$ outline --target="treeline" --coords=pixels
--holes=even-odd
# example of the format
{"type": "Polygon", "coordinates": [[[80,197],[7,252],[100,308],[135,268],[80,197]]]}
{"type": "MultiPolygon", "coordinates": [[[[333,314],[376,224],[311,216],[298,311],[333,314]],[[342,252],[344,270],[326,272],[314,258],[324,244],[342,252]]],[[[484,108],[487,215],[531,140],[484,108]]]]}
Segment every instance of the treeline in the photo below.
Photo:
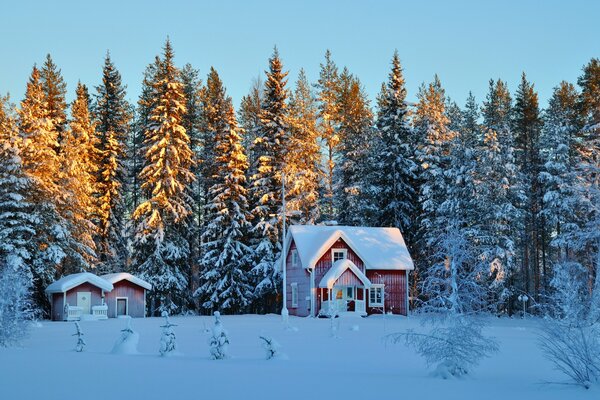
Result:
{"type": "Polygon", "coordinates": [[[317,82],[310,83],[302,70],[292,88],[277,50],[271,56],[265,76],[240,103],[237,113],[216,70],[211,68],[205,82],[191,65],[176,67],[172,46],[167,40],[162,53],[145,70],[138,104],[127,103],[125,86],[108,53],[105,60],[101,83],[92,90],[79,82],[74,103],[66,104],[66,84],[49,54],[40,69],[34,65],[23,101],[16,107],[3,97],[0,109],[0,252],[6,266],[22,270],[33,284],[35,300],[42,309],[49,309],[43,289],[60,275],[87,270],[103,273],[127,270],[154,284],[149,303],[150,312],[266,312],[278,310],[280,283],[277,261],[281,250],[281,177],[285,175],[289,223],[311,224],[334,220],[343,225],[392,226],[401,229],[417,266],[410,285],[414,306],[428,297],[425,279],[435,266],[448,265],[459,255],[464,273],[481,270],[475,277],[490,290],[485,308],[511,313],[519,294],[527,293],[537,305],[543,305],[550,290],[549,282],[557,268],[578,266],[582,278],[592,283],[600,263],[600,141],[600,61],[592,58],[575,85],[563,81],[555,88],[546,110],[541,110],[533,84],[523,75],[517,90],[512,96],[505,81],[491,80],[487,97],[480,105],[471,94],[463,108],[447,98],[438,77],[419,88],[417,104],[408,104],[399,55],[393,55],[390,74],[373,107],[358,77],[345,68],[338,68],[327,51],[317,82]]]}

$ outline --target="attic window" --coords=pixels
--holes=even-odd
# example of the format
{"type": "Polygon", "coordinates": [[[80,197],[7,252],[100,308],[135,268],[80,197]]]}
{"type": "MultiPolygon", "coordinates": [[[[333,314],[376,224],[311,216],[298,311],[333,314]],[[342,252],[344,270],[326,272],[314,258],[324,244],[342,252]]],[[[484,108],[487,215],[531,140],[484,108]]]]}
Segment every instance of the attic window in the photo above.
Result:
{"type": "Polygon", "coordinates": [[[298,250],[294,249],[291,254],[292,265],[293,267],[297,267],[299,264],[298,250]]]}
{"type": "Polygon", "coordinates": [[[334,263],[339,260],[342,260],[347,258],[347,249],[332,249],[332,262],[334,263]]]}

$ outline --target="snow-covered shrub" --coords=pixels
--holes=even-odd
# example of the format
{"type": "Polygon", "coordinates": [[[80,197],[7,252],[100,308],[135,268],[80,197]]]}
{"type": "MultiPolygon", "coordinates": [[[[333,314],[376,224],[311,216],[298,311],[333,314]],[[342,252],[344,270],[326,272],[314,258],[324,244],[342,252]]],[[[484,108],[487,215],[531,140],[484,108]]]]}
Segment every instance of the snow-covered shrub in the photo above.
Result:
{"type": "Polygon", "coordinates": [[[162,315],[165,319],[165,324],[161,326],[163,330],[160,342],[160,349],[159,351],[161,356],[166,356],[174,353],[177,348],[176,337],[172,327],[178,326],[170,322],[168,313],[163,310],[162,315]]]}
{"type": "Polygon", "coordinates": [[[71,336],[77,336],[78,339],[76,344],[75,351],[78,352],[82,352],[87,344],[86,343],[83,337],[85,335],[84,334],[80,327],[79,322],[75,322],[75,324],[77,332],[71,336]]]}
{"type": "Polygon", "coordinates": [[[581,265],[571,262],[565,262],[555,267],[555,275],[551,283],[553,290],[551,301],[552,308],[541,326],[539,336],[539,345],[545,355],[554,365],[556,369],[562,372],[577,384],[587,388],[596,383],[600,383],[600,328],[598,317],[600,310],[600,274],[596,273],[596,281],[591,294],[588,288],[588,273],[581,265]]]}
{"type": "Polygon", "coordinates": [[[280,358],[281,355],[279,349],[280,351],[281,346],[272,338],[264,336],[260,336],[259,338],[263,341],[263,348],[265,349],[266,355],[266,359],[269,360],[275,358],[280,358]]]}
{"type": "Polygon", "coordinates": [[[482,334],[483,325],[479,319],[457,315],[449,318],[444,322],[438,321],[428,333],[418,333],[411,330],[405,333],[391,335],[394,342],[403,341],[408,345],[415,348],[418,353],[424,358],[428,366],[435,366],[434,376],[446,379],[453,377],[459,377],[467,374],[484,358],[498,350],[498,344],[491,338],[487,337],[482,334]]]}
{"type": "Polygon", "coordinates": [[[139,334],[131,329],[131,319],[130,317],[126,319],[126,327],[122,330],[120,335],[113,347],[112,352],[114,354],[137,354],[138,352],[137,348],[139,341],[139,334]]]}
{"type": "Polygon", "coordinates": [[[215,319],[215,323],[212,329],[212,334],[209,340],[210,352],[212,359],[216,360],[228,358],[228,349],[229,341],[226,330],[225,331],[223,327],[220,318],[220,314],[217,310],[214,314],[215,319]]]}
{"type": "Polygon", "coordinates": [[[0,347],[7,347],[12,345],[16,345],[27,336],[31,322],[35,315],[32,304],[29,291],[30,285],[30,280],[24,270],[21,258],[17,257],[9,256],[0,265],[0,347]]]}
{"type": "Polygon", "coordinates": [[[420,333],[410,330],[406,332],[388,335],[394,343],[403,341],[409,346],[413,347],[425,359],[428,366],[436,366],[435,375],[444,378],[463,376],[471,371],[480,361],[498,350],[498,345],[494,339],[483,335],[484,320],[476,316],[483,308],[488,293],[484,278],[486,273],[484,265],[478,261],[467,235],[460,230],[451,228],[441,236],[436,256],[437,262],[430,268],[424,282],[424,291],[429,297],[420,310],[424,315],[423,324],[431,329],[428,333],[420,333]]]}

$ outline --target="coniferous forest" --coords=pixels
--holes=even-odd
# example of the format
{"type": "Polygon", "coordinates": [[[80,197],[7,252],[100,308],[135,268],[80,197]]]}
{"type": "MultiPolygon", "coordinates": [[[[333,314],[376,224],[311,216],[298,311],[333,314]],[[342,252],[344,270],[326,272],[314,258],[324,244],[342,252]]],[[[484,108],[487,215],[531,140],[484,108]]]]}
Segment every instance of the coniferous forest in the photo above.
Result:
{"type": "Polygon", "coordinates": [[[266,74],[236,106],[216,70],[198,72],[191,64],[179,65],[172,44],[167,40],[162,51],[140,76],[141,94],[136,103],[130,103],[116,61],[107,53],[104,64],[98,68],[98,86],[67,87],[51,55],[32,68],[23,99],[0,98],[0,257],[25,276],[38,309],[47,314],[49,305],[44,289],[59,276],[82,271],[101,273],[129,271],[154,285],[148,300],[149,314],[194,312],[263,313],[281,309],[279,263],[282,236],[282,177],[286,181],[287,224],[337,223],[341,225],[399,227],[417,267],[410,277],[411,307],[416,308],[435,291],[451,291],[448,287],[431,287],[431,275],[448,272],[450,262],[460,258],[458,275],[463,286],[474,280],[487,291],[479,309],[509,316],[521,309],[519,295],[528,295],[528,312],[541,313],[553,292],[552,279],[565,271],[581,280],[591,291],[600,269],[600,59],[594,58],[584,65],[576,82],[557,82],[548,104],[539,104],[534,84],[524,72],[516,90],[511,92],[502,77],[490,79],[487,97],[478,100],[471,95],[464,105],[451,101],[437,75],[419,88],[416,103],[408,103],[400,54],[390,52],[389,72],[375,101],[369,99],[359,78],[346,67],[338,66],[329,50],[324,56],[317,81],[311,83],[301,70],[296,82],[289,82],[285,65],[276,48],[263,67],[266,74]],[[67,91],[76,93],[74,102],[67,104],[67,91]]]}

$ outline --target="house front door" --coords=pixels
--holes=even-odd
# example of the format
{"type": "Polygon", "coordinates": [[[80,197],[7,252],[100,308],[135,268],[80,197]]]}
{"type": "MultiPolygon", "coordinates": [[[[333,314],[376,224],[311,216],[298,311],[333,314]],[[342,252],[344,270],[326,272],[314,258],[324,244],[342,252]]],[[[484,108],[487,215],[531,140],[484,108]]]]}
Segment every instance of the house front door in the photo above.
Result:
{"type": "Polygon", "coordinates": [[[77,292],[77,307],[81,307],[82,309],[82,314],[91,314],[91,292],[77,292]]]}

